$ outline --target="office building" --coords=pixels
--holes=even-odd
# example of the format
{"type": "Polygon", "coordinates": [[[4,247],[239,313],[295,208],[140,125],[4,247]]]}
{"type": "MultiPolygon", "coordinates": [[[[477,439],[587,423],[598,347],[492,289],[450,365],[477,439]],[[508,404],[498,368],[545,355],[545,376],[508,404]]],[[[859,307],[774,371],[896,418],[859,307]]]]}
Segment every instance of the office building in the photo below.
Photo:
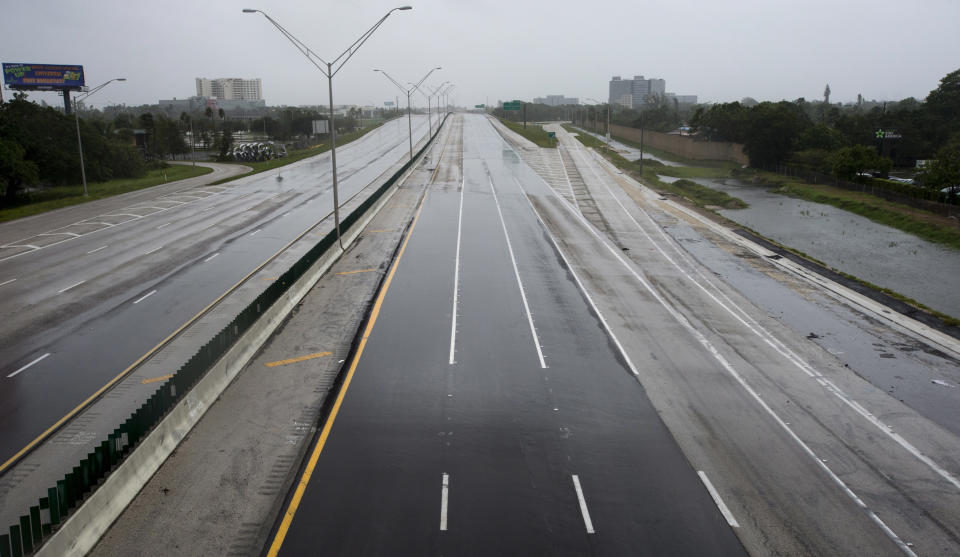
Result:
{"type": "Polygon", "coordinates": [[[650,102],[654,96],[664,97],[665,93],[665,80],[655,78],[646,80],[643,75],[636,75],[631,79],[623,79],[619,76],[613,76],[609,84],[609,95],[608,99],[611,104],[618,104],[627,108],[641,108],[650,102]]]}
{"type": "Polygon", "coordinates": [[[247,101],[262,100],[261,79],[221,78],[214,79],[196,78],[196,93],[198,97],[216,98],[220,100],[237,101],[247,101]]]}
{"type": "Polygon", "coordinates": [[[579,104],[579,98],[569,98],[562,95],[548,95],[544,97],[533,98],[533,103],[538,104],[544,104],[550,106],[558,106],[574,104],[579,104]]]}

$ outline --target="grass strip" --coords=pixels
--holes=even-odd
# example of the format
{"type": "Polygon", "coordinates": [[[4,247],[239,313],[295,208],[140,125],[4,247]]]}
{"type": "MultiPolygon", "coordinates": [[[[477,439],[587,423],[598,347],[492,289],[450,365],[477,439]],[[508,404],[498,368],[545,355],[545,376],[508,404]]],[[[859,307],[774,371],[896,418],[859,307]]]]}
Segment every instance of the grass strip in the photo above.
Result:
{"type": "MultiPolygon", "coordinates": [[[[659,179],[658,175],[671,175],[666,170],[685,169],[689,172],[692,169],[705,171],[705,173],[718,172],[724,177],[729,177],[732,168],[726,162],[724,166],[703,168],[691,167],[670,167],[649,159],[644,160],[642,172],[638,163],[629,161],[601,140],[589,134],[577,130],[571,126],[564,125],[565,129],[576,134],[577,139],[584,145],[595,149],[619,168],[638,181],[652,185],[656,190],[683,197],[701,208],[718,207],[729,209],[736,209],[749,207],[747,203],[724,192],[700,185],[687,179],[682,179],[670,184],[659,179]]],[[[690,172],[689,177],[709,177],[690,172]]]]}
{"type": "Polygon", "coordinates": [[[550,148],[555,148],[557,144],[557,139],[549,137],[547,132],[542,126],[528,123],[525,129],[522,124],[501,118],[500,122],[513,131],[521,135],[532,142],[541,147],[550,148]]]}
{"type": "Polygon", "coordinates": [[[171,165],[167,168],[149,170],[145,176],[138,178],[127,178],[87,184],[88,196],[83,196],[81,185],[60,186],[42,189],[29,193],[29,201],[21,205],[0,209],[0,222],[5,222],[99,199],[105,198],[170,182],[194,177],[210,173],[212,169],[207,167],[179,165],[171,165]]]}

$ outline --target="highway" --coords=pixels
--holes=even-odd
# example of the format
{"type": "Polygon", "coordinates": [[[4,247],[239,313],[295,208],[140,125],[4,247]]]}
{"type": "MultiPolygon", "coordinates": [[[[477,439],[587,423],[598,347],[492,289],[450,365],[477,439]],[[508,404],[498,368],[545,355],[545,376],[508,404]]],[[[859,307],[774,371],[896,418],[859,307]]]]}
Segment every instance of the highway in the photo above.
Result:
{"type": "Polygon", "coordinates": [[[326,555],[582,555],[586,554],[739,555],[744,551],[697,470],[692,468],[649,400],[526,199],[525,189],[546,195],[546,185],[516,156],[483,116],[467,116],[455,123],[438,169],[381,306],[369,341],[361,355],[340,407],[292,523],[283,526],[282,555],[300,555],[321,548],[326,555]]]}
{"type": "MultiPolygon", "coordinates": [[[[955,554],[960,546],[960,439],[863,378],[830,353],[773,317],[696,260],[673,235],[686,226],[711,239],[711,228],[630,181],[557,126],[560,149],[548,153],[520,140],[506,141],[483,115],[464,115],[454,126],[408,236],[385,281],[354,359],[345,364],[344,386],[317,435],[268,544],[269,554],[398,555],[701,555],[705,554],[886,555],[955,554]]],[[[940,353],[949,366],[957,359],[940,353]]]]}
{"type": "MultiPolygon", "coordinates": [[[[0,464],[5,463],[48,428],[150,350],[268,258],[333,210],[329,154],[322,154],[273,171],[219,185],[175,189],[163,187],[150,194],[142,191],[126,205],[64,223],[65,212],[34,218],[20,229],[15,222],[0,228],[0,311],[5,316],[0,328],[0,444],[0,464]]],[[[389,122],[358,140],[338,148],[338,173],[341,203],[409,155],[407,122],[389,122]]],[[[414,144],[427,135],[427,118],[414,117],[414,144]]]]}

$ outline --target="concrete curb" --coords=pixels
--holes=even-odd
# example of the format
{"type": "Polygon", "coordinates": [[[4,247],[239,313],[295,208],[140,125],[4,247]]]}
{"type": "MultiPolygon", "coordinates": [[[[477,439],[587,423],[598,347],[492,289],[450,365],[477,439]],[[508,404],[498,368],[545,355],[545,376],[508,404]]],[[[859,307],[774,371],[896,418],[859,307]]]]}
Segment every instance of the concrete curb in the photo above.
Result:
{"type": "MultiPolygon", "coordinates": [[[[344,252],[336,246],[325,254],[276,302],[261,317],[205,375],[141,442],[136,448],[104,482],[35,553],[39,556],[81,556],[89,552],[201,418],[207,410],[253,357],[326,271],[344,252]]],[[[422,154],[396,182],[343,236],[346,245],[351,244],[374,217],[393,196],[422,160],[422,154]]]]}
{"type": "Polygon", "coordinates": [[[674,201],[661,199],[660,195],[647,186],[622,173],[611,163],[594,151],[595,158],[607,166],[641,191],[649,201],[665,205],[698,221],[726,239],[760,256],[765,260],[788,272],[820,287],[882,320],[892,323],[909,331],[955,357],[960,359],[960,343],[954,338],[910,317],[889,309],[884,305],[860,293],[784,257],[778,259],[772,258],[777,254],[728,228],[674,201]]]}

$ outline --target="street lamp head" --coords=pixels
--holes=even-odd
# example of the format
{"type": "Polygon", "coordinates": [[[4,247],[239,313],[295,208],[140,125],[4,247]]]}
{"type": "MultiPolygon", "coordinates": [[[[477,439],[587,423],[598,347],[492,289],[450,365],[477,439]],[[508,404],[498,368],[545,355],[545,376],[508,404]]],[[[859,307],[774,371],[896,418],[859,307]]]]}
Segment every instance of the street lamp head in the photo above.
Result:
{"type": "Polygon", "coordinates": [[[241,11],[244,13],[255,13],[259,10],[253,9],[245,8],[241,11]]]}
{"type": "Polygon", "coordinates": [[[116,78],[116,81],[126,81],[126,78],[116,78]]]}
{"type": "Polygon", "coordinates": [[[412,8],[412,6],[406,5],[407,6],[402,6],[398,8],[395,9],[403,11],[406,10],[411,10],[412,8]]]}

